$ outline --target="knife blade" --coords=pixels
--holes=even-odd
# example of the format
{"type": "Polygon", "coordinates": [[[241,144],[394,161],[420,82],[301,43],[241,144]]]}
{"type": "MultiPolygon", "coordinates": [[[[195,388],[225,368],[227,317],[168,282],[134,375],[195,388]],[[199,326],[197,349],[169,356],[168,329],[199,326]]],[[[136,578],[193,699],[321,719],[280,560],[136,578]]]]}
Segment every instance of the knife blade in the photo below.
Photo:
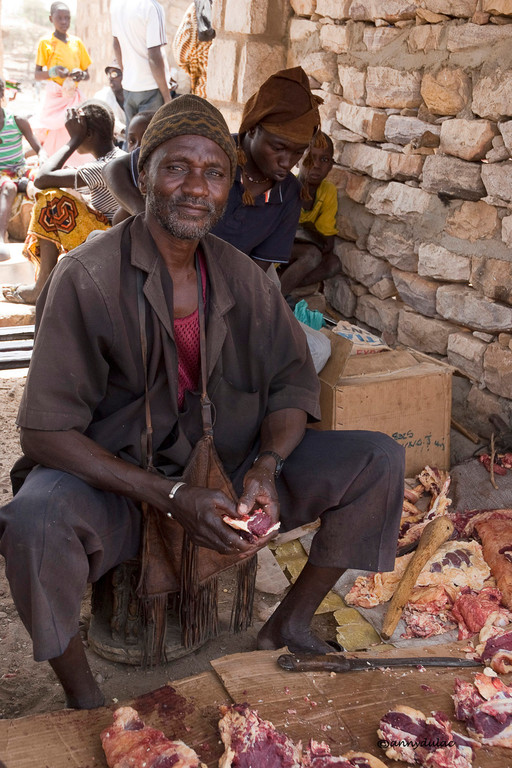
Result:
{"type": "Polygon", "coordinates": [[[277,663],[282,669],[299,672],[314,671],[341,672],[359,671],[389,667],[415,667],[419,666],[430,667],[481,667],[482,663],[475,660],[446,657],[372,658],[348,658],[342,655],[333,654],[319,655],[308,655],[300,656],[293,654],[282,654],[277,658],[277,663]]]}

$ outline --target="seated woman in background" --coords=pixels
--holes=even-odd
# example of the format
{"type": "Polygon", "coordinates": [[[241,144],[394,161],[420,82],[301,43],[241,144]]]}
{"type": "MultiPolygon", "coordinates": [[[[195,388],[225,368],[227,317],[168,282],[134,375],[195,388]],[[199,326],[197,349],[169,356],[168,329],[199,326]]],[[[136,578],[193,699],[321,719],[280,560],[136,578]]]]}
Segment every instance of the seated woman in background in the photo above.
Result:
{"type": "Polygon", "coordinates": [[[69,110],[66,125],[69,136],[68,142],[44,163],[34,179],[35,187],[43,191],[37,194],[23,253],[36,267],[35,283],[31,285],[8,286],[3,288],[4,299],[13,303],[34,304],[40,293],[60,254],[65,253],[83,243],[92,231],[109,229],[118,204],[103,180],[102,168],[108,161],[125,152],[114,145],[114,116],[112,110],[105,104],[89,99],[78,108],[69,110]],[[82,154],[92,154],[96,160],[76,168],[62,168],[70,155],[76,151],[82,154]],[[66,192],[61,188],[69,188],[76,193],[66,192]],[[83,194],[83,200],[78,198],[76,192],[83,194]]]}
{"type": "Polygon", "coordinates": [[[341,262],[334,252],[334,238],[337,233],[336,218],[338,209],[337,190],[335,185],[325,179],[333,166],[333,143],[329,136],[320,131],[314,138],[311,146],[299,163],[298,179],[302,186],[302,207],[294,243],[288,265],[283,265],[280,273],[281,289],[284,296],[288,296],[294,289],[319,282],[333,276],[341,271],[341,262]]]}
{"type": "MultiPolygon", "coordinates": [[[[41,152],[41,145],[34,135],[28,120],[14,115],[0,106],[0,261],[8,259],[10,254],[6,244],[7,236],[7,229],[11,214],[14,201],[18,192],[25,192],[29,179],[29,174],[35,170],[27,165],[23,147],[23,136],[37,155],[41,152]]],[[[0,77],[0,101],[4,99],[5,89],[5,82],[0,77]]]]}

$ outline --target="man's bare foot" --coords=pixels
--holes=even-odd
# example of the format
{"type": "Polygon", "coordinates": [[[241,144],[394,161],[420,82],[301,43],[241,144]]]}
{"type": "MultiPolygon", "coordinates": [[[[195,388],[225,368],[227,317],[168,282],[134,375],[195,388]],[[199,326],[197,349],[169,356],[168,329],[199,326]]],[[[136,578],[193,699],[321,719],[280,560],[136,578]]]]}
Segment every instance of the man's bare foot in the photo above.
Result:
{"type": "Polygon", "coordinates": [[[98,687],[97,693],[76,699],[74,697],[66,696],[66,707],[70,709],[93,709],[101,707],[105,705],[105,697],[98,687]]]}
{"type": "Polygon", "coordinates": [[[5,300],[11,303],[33,305],[36,303],[37,297],[35,289],[35,286],[25,285],[19,285],[15,286],[5,286],[1,289],[5,300]]]}
{"type": "Polygon", "coordinates": [[[257,648],[260,650],[277,650],[287,645],[290,652],[295,653],[321,654],[332,653],[334,649],[331,645],[317,637],[308,627],[304,628],[299,628],[295,631],[288,630],[273,625],[271,618],[262,628],[258,634],[257,641],[257,648]]]}

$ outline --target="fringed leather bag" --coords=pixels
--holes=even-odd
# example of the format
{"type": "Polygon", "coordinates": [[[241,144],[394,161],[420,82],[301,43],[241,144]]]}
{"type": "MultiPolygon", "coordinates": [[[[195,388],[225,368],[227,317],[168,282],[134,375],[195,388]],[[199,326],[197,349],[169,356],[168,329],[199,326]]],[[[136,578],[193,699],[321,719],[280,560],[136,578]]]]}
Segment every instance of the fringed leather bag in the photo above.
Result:
{"type": "MultiPolygon", "coordinates": [[[[240,562],[239,556],[222,555],[213,550],[195,545],[178,522],[166,516],[162,511],[144,503],[141,575],[137,593],[142,602],[144,629],[143,664],[159,663],[165,659],[165,642],[169,596],[173,597],[180,616],[182,643],[186,648],[196,647],[218,633],[218,575],[227,568],[236,567],[237,585],[232,608],[231,627],[234,632],[244,631],[251,623],[256,571],[256,556],[240,562]]],[[[200,332],[201,376],[201,410],[203,434],[195,446],[183,473],[183,480],[190,485],[220,490],[236,503],[237,497],[215,448],[213,437],[212,404],[206,391],[207,377],[205,317],[200,266],[196,257],[198,285],[198,308],[200,332]]],[[[152,459],[152,431],[147,378],[147,347],[144,298],[141,279],[139,283],[138,297],[142,352],[145,378],[146,428],[142,436],[142,454],[145,467],[148,471],[155,471],[152,459]]]]}

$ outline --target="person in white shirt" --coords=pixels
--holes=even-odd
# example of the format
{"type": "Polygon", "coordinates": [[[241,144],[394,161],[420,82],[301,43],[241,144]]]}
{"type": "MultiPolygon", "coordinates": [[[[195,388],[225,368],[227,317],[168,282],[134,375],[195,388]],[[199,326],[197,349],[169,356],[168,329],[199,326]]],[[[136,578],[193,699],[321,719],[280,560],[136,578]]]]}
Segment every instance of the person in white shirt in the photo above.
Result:
{"type": "Polygon", "coordinates": [[[171,99],[169,88],[169,70],[167,60],[161,47],[167,44],[164,10],[158,0],[111,0],[110,8],[114,53],[123,73],[124,109],[126,120],[126,131],[132,117],[140,111],[157,108],[171,99]]]}

